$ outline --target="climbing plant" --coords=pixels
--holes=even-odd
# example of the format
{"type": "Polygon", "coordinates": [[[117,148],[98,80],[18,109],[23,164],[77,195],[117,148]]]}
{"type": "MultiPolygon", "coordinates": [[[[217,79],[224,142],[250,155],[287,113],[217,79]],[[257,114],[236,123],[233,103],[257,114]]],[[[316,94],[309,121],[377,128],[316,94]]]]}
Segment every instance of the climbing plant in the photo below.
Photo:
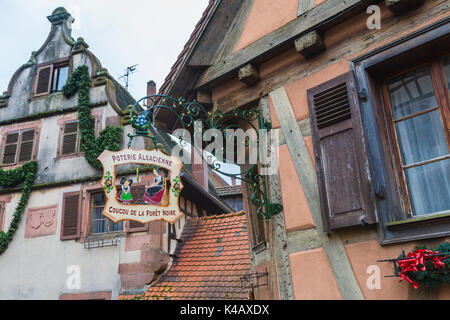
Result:
{"type": "Polygon", "coordinates": [[[7,232],[0,231],[0,255],[6,250],[14,235],[19,225],[23,213],[27,205],[31,191],[31,188],[35,179],[38,167],[37,162],[33,161],[25,164],[21,167],[9,170],[4,170],[0,168],[0,186],[8,188],[13,187],[24,181],[23,187],[23,191],[20,199],[13,214],[13,217],[7,232]]]}
{"type": "Polygon", "coordinates": [[[95,135],[91,120],[90,95],[90,76],[87,66],[83,65],[76,68],[71,74],[66,84],[63,88],[62,91],[65,97],[68,98],[72,97],[78,91],[78,115],[79,127],[81,135],[81,149],[84,153],[85,158],[90,165],[97,169],[102,169],[102,165],[97,159],[104,150],[119,151],[122,145],[122,127],[116,127],[108,126],[101,131],[98,138],[95,135]]]}

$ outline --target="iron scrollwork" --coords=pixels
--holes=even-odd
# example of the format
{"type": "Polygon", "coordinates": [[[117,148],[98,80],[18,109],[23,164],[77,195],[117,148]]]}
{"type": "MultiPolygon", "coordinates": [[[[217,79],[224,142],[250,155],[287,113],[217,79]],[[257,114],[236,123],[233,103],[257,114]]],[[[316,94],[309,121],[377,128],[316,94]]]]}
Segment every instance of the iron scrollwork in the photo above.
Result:
{"type": "MultiPolygon", "coordinates": [[[[184,98],[176,99],[167,95],[153,94],[142,98],[135,103],[130,111],[130,118],[129,122],[135,130],[135,135],[128,134],[129,140],[128,146],[129,148],[134,137],[139,136],[145,137],[151,139],[155,149],[159,149],[155,137],[149,135],[149,129],[153,124],[153,115],[156,110],[161,109],[167,110],[175,116],[182,129],[189,129],[194,126],[195,121],[201,121],[201,126],[199,132],[194,132],[194,135],[199,134],[203,135],[204,130],[211,129],[216,129],[220,131],[224,137],[227,129],[243,129],[240,123],[244,122],[248,127],[253,128],[256,135],[257,147],[259,147],[259,129],[271,129],[271,125],[262,118],[258,109],[250,109],[246,110],[236,109],[227,113],[223,113],[219,110],[207,111],[205,107],[196,101],[186,102],[184,98]],[[145,110],[138,113],[136,110],[139,106],[145,110]],[[258,124],[258,130],[254,124],[255,120],[258,124]]],[[[267,221],[273,216],[281,212],[283,207],[278,203],[271,203],[268,195],[266,178],[258,173],[259,152],[257,152],[257,161],[249,169],[245,170],[239,174],[235,174],[222,171],[220,161],[214,156],[208,156],[206,160],[209,167],[216,172],[229,177],[239,179],[247,183],[251,192],[250,200],[255,206],[258,217],[263,218],[267,221]]],[[[178,137],[179,141],[182,146],[187,146],[182,137],[178,137]]],[[[201,154],[203,153],[193,143],[192,146],[201,154]]],[[[245,139],[244,142],[247,148],[251,142],[245,139]]]]}

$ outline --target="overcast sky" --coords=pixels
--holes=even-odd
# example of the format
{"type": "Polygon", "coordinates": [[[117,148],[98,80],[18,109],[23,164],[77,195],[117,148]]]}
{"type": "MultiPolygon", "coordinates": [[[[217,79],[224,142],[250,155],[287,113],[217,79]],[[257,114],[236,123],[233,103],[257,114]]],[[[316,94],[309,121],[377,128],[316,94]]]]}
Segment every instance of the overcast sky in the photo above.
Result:
{"type": "Polygon", "coordinates": [[[200,18],[209,1],[202,0],[72,0],[0,0],[0,94],[6,90],[10,79],[17,68],[28,61],[32,51],[38,50],[47,38],[51,25],[46,18],[58,6],[64,6],[75,19],[72,37],[83,37],[90,47],[89,49],[98,57],[104,67],[117,79],[123,74],[127,66],[138,64],[137,70],[130,78],[129,91],[137,99],[146,95],[146,84],[148,80],[154,80],[159,88],[200,18]]]}

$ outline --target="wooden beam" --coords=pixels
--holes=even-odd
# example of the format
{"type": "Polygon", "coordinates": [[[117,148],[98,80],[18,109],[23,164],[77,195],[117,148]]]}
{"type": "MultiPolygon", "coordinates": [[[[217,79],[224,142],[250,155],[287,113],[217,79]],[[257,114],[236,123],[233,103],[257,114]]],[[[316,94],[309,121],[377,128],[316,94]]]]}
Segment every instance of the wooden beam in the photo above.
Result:
{"type": "Polygon", "coordinates": [[[426,0],[385,0],[386,6],[389,10],[395,14],[400,14],[406,11],[415,9],[422,5],[425,1],[426,0]]]}
{"type": "Polygon", "coordinates": [[[253,62],[256,64],[269,59],[277,54],[294,46],[294,40],[303,34],[320,27],[324,27],[324,24],[333,21],[334,18],[341,19],[345,17],[344,13],[358,12],[364,9],[367,4],[374,2],[367,0],[337,0],[333,1],[327,1],[319,6],[312,9],[306,13],[299,16],[290,22],[246,47],[215,62],[200,78],[198,82],[197,87],[213,88],[214,84],[220,83],[221,80],[225,80],[236,77],[239,69],[249,63],[253,62]]]}
{"type": "Polygon", "coordinates": [[[301,0],[299,1],[298,10],[298,15],[304,14],[304,13],[309,11],[310,10],[314,7],[314,0],[301,0]]]}
{"type": "Polygon", "coordinates": [[[224,113],[252,102],[267,94],[277,88],[300,79],[306,77],[339,61],[345,59],[349,59],[356,56],[366,49],[379,43],[387,42],[398,34],[398,30],[412,29],[427,23],[430,16],[437,17],[449,11],[447,1],[442,1],[438,4],[431,2],[427,3],[416,12],[413,19],[408,16],[400,17],[392,16],[382,21],[387,27],[380,30],[370,30],[365,28],[358,33],[349,38],[344,39],[337,44],[329,47],[322,55],[311,58],[306,64],[302,58],[294,62],[261,79],[254,87],[245,87],[239,90],[230,93],[215,102],[215,108],[224,113]]]}
{"type": "MultiPolygon", "coordinates": [[[[288,241],[285,224],[284,213],[283,211],[271,218],[270,223],[269,240],[270,245],[269,249],[271,254],[270,255],[274,260],[272,264],[276,271],[279,299],[284,300],[294,300],[294,295],[290,262],[289,253],[286,249],[286,245],[288,241]]],[[[267,179],[269,186],[269,195],[271,203],[282,203],[282,199],[281,186],[278,173],[275,175],[268,175],[267,179]]],[[[266,95],[260,99],[260,109],[265,120],[271,121],[269,102],[268,97],[266,95]]]]}
{"type": "Polygon", "coordinates": [[[303,35],[295,40],[295,46],[296,50],[306,58],[312,57],[326,50],[326,47],[322,37],[318,31],[314,30],[310,32],[303,35]]]}
{"type": "Polygon", "coordinates": [[[256,66],[252,64],[248,64],[243,67],[239,69],[238,77],[240,81],[244,83],[249,86],[251,86],[259,82],[259,72],[256,66]]]}
{"type": "Polygon", "coordinates": [[[297,122],[291,105],[285,89],[282,87],[270,93],[270,97],[273,103],[276,114],[278,118],[293,162],[306,199],[321,243],[328,258],[332,270],[341,294],[344,300],[363,300],[364,298],[357,282],[344,247],[342,240],[338,232],[324,233],[323,228],[318,189],[316,172],[313,165],[302,134],[297,122]]]}
{"type": "Polygon", "coordinates": [[[212,96],[210,91],[206,90],[204,90],[198,89],[196,93],[196,101],[206,107],[211,107],[213,104],[212,96]]]}

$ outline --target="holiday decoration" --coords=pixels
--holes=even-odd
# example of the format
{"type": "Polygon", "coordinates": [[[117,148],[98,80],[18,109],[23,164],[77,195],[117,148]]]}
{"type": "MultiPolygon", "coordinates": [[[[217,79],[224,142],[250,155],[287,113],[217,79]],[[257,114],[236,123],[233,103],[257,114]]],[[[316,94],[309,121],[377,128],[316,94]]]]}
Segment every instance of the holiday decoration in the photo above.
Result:
{"type": "Polygon", "coordinates": [[[22,215],[27,205],[31,192],[31,188],[35,179],[38,167],[37,162],[33,161],[25,164],[21,167],[9,170],[2,170],[0,167],[0,187],[12,187],[17,185],[23,181],[23,189],[21,197],[13,214],[13,217],[7,232],[0,231],[0,254],[2,254],[7,248],[19,226],[22,215]]]}
{"type": "Polygon", "coordinates": [[[69,98],[78,92],[78,113],[79,127],[81,134],[81,148],[88,163],[93,167],[99,169],[103,169],[97,158],[104,150],[117,151],[121,149],[122,135],[122,128],[109,126],[101,131],[98,138],[96,138],[91,119],[90,96],[90,76],[87,66],[83,65],[76,68],[71,74],[65,86],[63,87],[62,91],[65,97],[69,98]]]}
{"type": "Polygon", "coordinates": [[[394,263],[394,276],[399,276],[401,281],[405,280],[411,284],[416,289],[420,286],[431,287],[435,287],[444,285],[450,283],[450,242],[445,242],[437,247],[433,250],[425,247],[417,247],[406,255],[404,252],[396,259],[379,260],[379,262],[389,261],[394,263]]]}

